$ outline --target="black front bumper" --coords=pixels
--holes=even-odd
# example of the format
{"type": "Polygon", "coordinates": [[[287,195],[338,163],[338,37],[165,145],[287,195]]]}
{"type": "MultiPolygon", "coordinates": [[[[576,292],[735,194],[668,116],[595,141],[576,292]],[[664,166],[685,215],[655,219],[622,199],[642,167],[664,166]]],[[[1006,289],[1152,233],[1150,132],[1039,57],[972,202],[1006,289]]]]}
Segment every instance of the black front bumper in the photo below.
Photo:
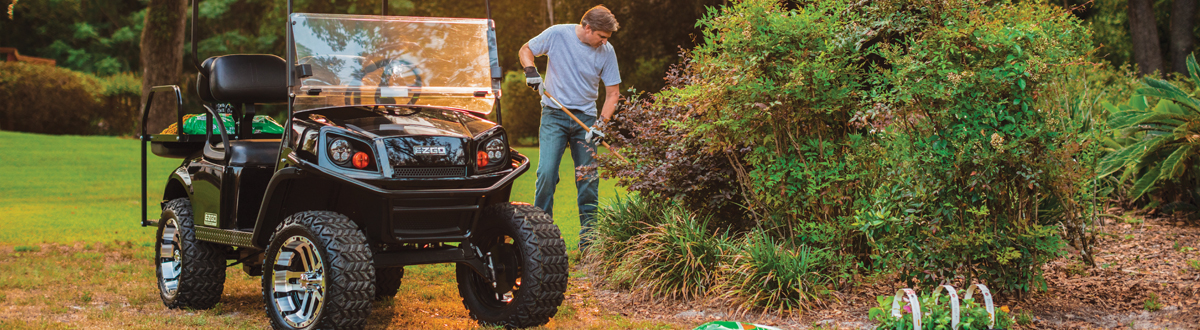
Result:
{"type": "Polygon", "coordinates": [[[289,157],[303,175],[313,175],[332,182],[336,182],[344,189],[351,189],[358,195],[364,195],[376,202],[378,209],[368,214],[379,214],[378,219],[353,219],[363,227],[366,236],[388,244],[451,242],[463,242],[469,239],[473,231],[478,227],[485,208],[492,204],[508,202],[513,181],[529,169],[530,161],[527,157],[513,153],[515,163],[513,168],[493,173],[464,178],[408,180],[354,178],[293,157],[289,157]],[[456,188],[439,188],[448,186],[456,188]]]}

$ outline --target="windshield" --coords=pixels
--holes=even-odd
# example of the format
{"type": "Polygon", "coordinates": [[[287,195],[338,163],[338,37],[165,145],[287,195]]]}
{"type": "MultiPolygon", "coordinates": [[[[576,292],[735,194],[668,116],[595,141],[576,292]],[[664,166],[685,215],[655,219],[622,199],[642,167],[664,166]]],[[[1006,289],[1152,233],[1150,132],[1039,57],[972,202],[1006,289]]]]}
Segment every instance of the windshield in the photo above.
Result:
{"type": "Polygon", "coordinates": [[[404,104],[444,106],[458,108],[486,114],[491,112],[495,97],[490,78],[488,20],[482,19],[399,17],[320,14],[292,14],[296,65],[309,65],[311,76],[298,77],[295,108],[305,109],[345,105],[404,104]]]}

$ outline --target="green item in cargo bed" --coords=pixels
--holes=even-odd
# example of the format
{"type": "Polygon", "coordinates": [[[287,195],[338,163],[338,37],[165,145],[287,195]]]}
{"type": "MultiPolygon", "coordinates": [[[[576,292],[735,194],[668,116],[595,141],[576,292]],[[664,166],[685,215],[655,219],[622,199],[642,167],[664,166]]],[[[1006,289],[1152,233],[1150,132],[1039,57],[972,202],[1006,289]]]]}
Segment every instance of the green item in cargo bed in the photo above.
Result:
{"type": "MultiPolygon", "coordinates": [[[[282,126],[269,116],[261,115],[257,115],[253,118],[252,127],[254,134],[282,134],[283,130],[282,126]]],[[[201,115],[191,116],[185,119],[183,125],[183,134],[194,134],[199,135],[206,134],[205,123],[207,120],[207,114],[199,114],[201,115]]],[[[236,132],[235,123],[230,114],[221,114],[221,121],[229,134],[236,132]]],[[[219,134],[219,129],[214,124],[213,129],[213,134],[219,134]]]]}

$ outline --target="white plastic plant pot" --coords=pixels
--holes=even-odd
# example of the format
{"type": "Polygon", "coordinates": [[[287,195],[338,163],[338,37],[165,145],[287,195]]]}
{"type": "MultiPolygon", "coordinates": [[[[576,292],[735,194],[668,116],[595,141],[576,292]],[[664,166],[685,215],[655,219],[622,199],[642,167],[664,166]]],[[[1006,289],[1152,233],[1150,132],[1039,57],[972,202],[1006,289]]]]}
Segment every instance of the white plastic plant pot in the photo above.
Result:
{"type": "Polygon", "coordinates": [[[986,286],[982,284],[974,284],[969,287],[963,299],[966,300],[971,299],[972,295],[977,287],[983,296],[985,308],[989,315],[989,328],[993,328],[995,325],[995,315],[996,315],[994,306],[990,292],[986,286]]]}
{"type": "Polygon", "coordinates": [[[901,310],[901,301],[905,300],[913,307],[911,307],[913,315],[913,329],[921,329],[921,320],[922,316],[920,308],[919,299],[916,293],[911,288],[904,288],[897,291],[892,301],[892,316],[898,319],[903,317],[901,310]]]}

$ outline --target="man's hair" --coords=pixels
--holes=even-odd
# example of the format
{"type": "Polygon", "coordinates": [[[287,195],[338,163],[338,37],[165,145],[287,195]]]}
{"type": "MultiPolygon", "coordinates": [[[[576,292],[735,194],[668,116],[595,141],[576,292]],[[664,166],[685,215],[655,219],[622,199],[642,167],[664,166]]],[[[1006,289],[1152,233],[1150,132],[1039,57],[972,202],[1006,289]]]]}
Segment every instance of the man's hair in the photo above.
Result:
{"type": "Polygon", "coordinates": [[[592,30],[610,32],[615,32],[619,29],[619,25],[615,17],[608,8],[602,5],[598,5],[588,10],[582,17],[580,24],[586,27],[590,27],[592,30]]]}

